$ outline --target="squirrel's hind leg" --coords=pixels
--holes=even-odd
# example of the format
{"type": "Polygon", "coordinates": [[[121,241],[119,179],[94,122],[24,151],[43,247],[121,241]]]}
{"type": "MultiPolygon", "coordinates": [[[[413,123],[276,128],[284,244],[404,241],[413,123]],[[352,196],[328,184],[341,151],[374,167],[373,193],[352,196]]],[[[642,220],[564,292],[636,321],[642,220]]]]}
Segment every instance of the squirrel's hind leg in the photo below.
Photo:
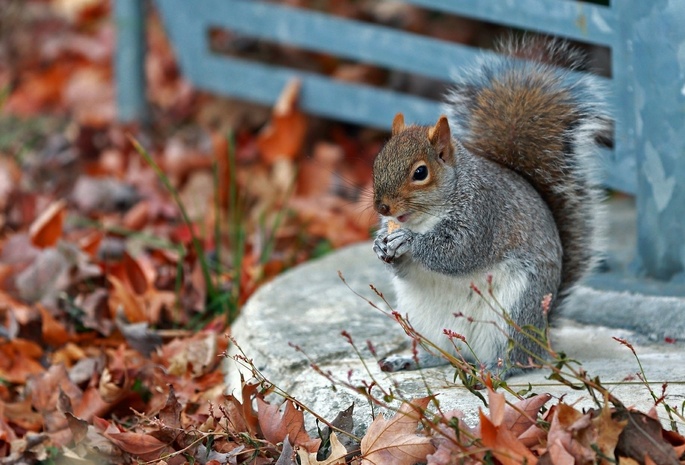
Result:
{"type": "Polygon", "coordinates": [[[417,349],[417,353],[416,357],[409,355],[397,354],[386,357],[379,361],[379,365],[382,371],[389,372],[394,372],[410,370],[416,370],[422,368],[430,368],[438,366],[447,365],[448,361],[444,358],[433,354],[429,352],[420,345],[417,349]]]}
{"type": "MultiPolygon", "coordinates": [[[[418,346],[416,357],[406,354],[398,354],[390,355],[382,359],[378,362],[382,371],[388,372],[411,371],[424,368],[431,368],[441,366],[448,365],[449,361],[445,358],[431,353],[421,346],[418,346]]],[[[511,366],[504,368],[497,363],[493,363],[484,367],[484,372],[489,372],[493,375],[502,380],[524,373],[525,369],[511,366]]]]}

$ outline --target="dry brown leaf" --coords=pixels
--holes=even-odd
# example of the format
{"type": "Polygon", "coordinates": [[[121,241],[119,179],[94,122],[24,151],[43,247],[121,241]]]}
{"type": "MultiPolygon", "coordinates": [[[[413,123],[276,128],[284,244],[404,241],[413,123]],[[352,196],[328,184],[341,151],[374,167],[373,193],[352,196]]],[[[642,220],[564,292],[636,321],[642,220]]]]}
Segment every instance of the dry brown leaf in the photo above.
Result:
{"type": "Polygon", "coordinates": [[[65,414],[70,431],[71,430],[74,442],[77,443],[84,439],[88,431],[88,424],[86,421],[75,416],[70,412],[65,412],[65,414]]]}
{"type": "Polygon", "coordinates": [[[416,433],[419,420],[419,411],[423,411],[431,399],[427,397],[415,400],[410,403],[404,403],[392,418],[386,419],[381,415],[377,416],[369,427],[366,434],[361,442],[362,464],[375,465],[391,464],[396,465],[412,465],[417,462],[424,462],[427,456],[435,451],[431,438],[416,433]]]}
{"type": "Polygon", "coordinates": [[[126,278],[132,290],[138,295],[144,295],[150,286],[148,282],[148,278],[139,261],[130,256],[129,252],[124,252],[122,263],[126,278]]]}
{"type": "Polygon", "coordinates": [[[146,433],[124,432],[113,433],[105,431],[104,436],[111,440],[115,444],[123,450],[143,460],[151,461],[157,459],[164,454],[174,451],[167,444],[154,437],[146,433]]]}
{"type": "Polygon", "coordinates": [[[32,404],[35,410],[42,413],[54,410],[57,406],[57,401],[60,390],[66,394],[72,401],[81,397],[81,390],[70,380],[66,368],[62,365],[53,365],[45,372],[31,377],[27,384],[27,390],[30,391],[32,404]]]}
{"type": "Polygon", "coordinates": [[[613,419],[619,421],[627,421],[616,446],[616,454],[620,457],[629,457],[641,462],[647,456],[660,465],[676,465],[680,463],[672,445],[665,440],[662,433],[663,429],[660,422],[643,413],[635,411],[621,411],[614,414],[613,419]]]}
{"type": "Polygon", "coordinates": [[[257,414],[260,428],[266,440],[274,444],[282,443],[287,436],[293,445],[302,447],[309,452],[313,453],[317,452],[321,442],[321,439],[312,439],[307,433],[304,427],[304,419],[303,412],[295,408],[294,404],[290,401],[285,401],[285,408],[282,416],[279,411],[279,406],[269,404],[261,398],[257,398],[257,414]]]}
{"type": "Polygon", "coordinates": [[[462,419],[462,412],[455,410],[443,413],[443,418],[445,424],[441,423],[436,426],[436,433],[433,444],[437,446],[435,453],[427,455],[427,465],[451,465],[457,463],[464,465],[475,465],[483,463],[484,455],[481,449],[474,445],[474,439],[479,436],[477,431],[467,425],[462,419]],[[459,433],[458,438],[454,427],[446,424],[456,422],[459,433]]]}
{"type": "Polygon", "coordinates": [[[625,457],[619,457],[619,465],[640,465],[639,462],[638,462],[633,459],[625,457]]]}
{"type": "Polygon", "coordinates": [[[519,465],[524,462],[530,465],[537,465],[537,459],[527,447],[522,444],[506,426],[497,426],[480,410],[480,432],[483,445],[491,449],[494,456],[504,465],[519,465]]]}
{"type": "MultiPolygon", "coordinates": [[[[604,457],[615,457],[615,448],[618,442],[620,436],[627,422],[628,421],[619,421],[612,418],[612,413],[607,402],[600,411],[599,415],[592,420],[598,435],[596,443],[597,447],[601,450],[604,457]]],[[[609,465],[606,459],[602,458],[600,463],[603,465],[609,465]]]]}
{"type": "Polygon", "coordinates": [[[31,399],[27,398],[19,402],[11,403],[5,403],[0,400],[0,418],[26,430],[37,432],[42,430],[44,424],[42,414],[33,410],[31,403],[31,399]]]}
{"type": "Polygon", "coordinates": [[[169,367],[169,372],[178,376],[185,375],[189,370],[193,377],[198,377],[210,371],[216,364],[220,360],[217,356],[217,334],[210,331],[198,333],[194,337],[178,341],[177,347],[175,353],[171,354],[168,359],[169,367]]]}
{"type": "Polygon", "coordinates": [[[111,370],[107,367],[105,367],[99,380],[98,387],[98,395],[106,402],[113,403],[122,398],[129,391],[131,383],[129,379],[127,370],[121,370],[119,369],[111,370]]]}
{"type": "Polygon", "coordinates": [[[675,431],[669,430],[663,430],[662,434],[665,440],[667,441],[673,446],[677,456],[682,457],[685,452],[685,438],[679,433],[675,431]]]}
{"type": "Polygon", "coordinates": [[[105,401],[100,394],[98,387],[94,385],[90,385],[85,390],[82,396],[78,402],[74,407],[74,414],[79,418],[85,421],[91,421],[94,417],[103,415],[113,407],[113,404],[105,401]]]}
{"type": "Polygon", "coordinates": [[[108,280],[112,286],[112,291],[109,300],[110,315],[116,315],[120,307],[128,323],[135,323],[147,321],[143,304],[141,298],[133,293],[121,280],[112,275],[108,275],[108,280]]]}
{"type": "Polygon", "coordinates": [[[552,442],[548,444],[547,451],[544,457],[549,457],[551,463],[555,465],[572,465],[576,464],[574,456],[570,454],[562,443],[560,439],[557,439],[552,442]]]}
{"type": "Polygon", "coordinates": [[[181,415],[183,408],[176,396],[173,385],[170,385],[167,400],[165,405],[159,413],[159,419],[166,427],[179,430],[182,428],[181,419],[181,415]]]}
{"type": "Polygon", "coordinates": [[[246,432],[252,435],[256,435],[258,430],[258,419],[257,414],[252,407],[252,402],[259,387],[259,384],[252,384],[244,383],[242,389],[241,397],[243,400],[242,404],[233,394],[226,397],[227,403],[225,407],[228,414],[224,418],[231,431],[235,433],[241,433],[246,432]]]}
{"type": "Polygon", "coordinates": [[[552,452],[558,456],[566,456],[558,450],[552,448],[560,447],[573,457],[579,463],[593,462],[597,454],[590,448],[596,439],[596,431],[593,427],[590,413],[584,414],[563,403],[559,403],[550,411],[551,419],[550,429],[548,433],[548,443],[552,452]]]}
{"type": "Polygon", "coordinates": [[[46,210],[42,213],[34,220],[29,229],[29,236],[33,245],[42,248],[54,246],[62,236],[63,230],[63,224],[66,213],[67,202],[63,198],[49,205],[46,210]]]}
{"type": "Polygon", "coordinates": [[[307,129],[307,119],[297,106],[297,101],[301,84],[299,80],[292,80],[287,84],[274,107],[271,123],[264,128],[258,136],[257,143],[264,161],[270,164],[281,158],[292,160],[301,152],[307,129]]]}
{"type": "Polygon", "coordinates": [[[316,452],[308,452],[299,448],[297,451],[301,465],[345,465],[346,463],[345,457],[348,453],[346,449],[337,438],[335,432],[331,432],[330,438],[331,446],[331,451],[329,457],[321,461],[318,461],[316,452]]]}
{"type": "Polygon", "coordinates": [[[521,400],[510,406],[505,407],[505,412],[503,420],[503,424],[512,431],[513,434],[518,437],[527,431],[531,426],[536,424],[540,408],[551,399],[551,394],[539,394],[527,399],[521,400]]]}

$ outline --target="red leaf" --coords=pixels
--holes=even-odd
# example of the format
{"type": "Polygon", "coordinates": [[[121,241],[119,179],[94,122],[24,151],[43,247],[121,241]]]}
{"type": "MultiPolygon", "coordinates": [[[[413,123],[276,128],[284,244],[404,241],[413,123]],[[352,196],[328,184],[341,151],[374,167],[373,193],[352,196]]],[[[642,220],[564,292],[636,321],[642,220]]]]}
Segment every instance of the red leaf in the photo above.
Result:
{"type": "Polygon", "coordinates": [[[62,200],[54,202],[42,213],[34,220],[29,229],[29,234],[31,241],[35,246],[43,248],[54,246],[58,240],[62,237],[63,227],[63,223],[66,212],[66,201],[62,200]]]}

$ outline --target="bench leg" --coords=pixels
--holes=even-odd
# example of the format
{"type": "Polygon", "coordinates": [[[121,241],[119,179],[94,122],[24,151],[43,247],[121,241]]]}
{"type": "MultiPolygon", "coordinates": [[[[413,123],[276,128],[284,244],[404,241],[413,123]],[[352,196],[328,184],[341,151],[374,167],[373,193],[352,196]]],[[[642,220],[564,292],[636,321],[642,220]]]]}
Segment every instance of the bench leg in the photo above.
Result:
{"type": "Polygon", "coordinates": [[[146,97],[146,88],[144,63],[146,46],[145,33],[145,17],[144,0],[114,0],[114,15],[117,38],[114,62],[117,102],[117,117],[120,122],[147,122],[149,118],[149,109],[146,97]]]}

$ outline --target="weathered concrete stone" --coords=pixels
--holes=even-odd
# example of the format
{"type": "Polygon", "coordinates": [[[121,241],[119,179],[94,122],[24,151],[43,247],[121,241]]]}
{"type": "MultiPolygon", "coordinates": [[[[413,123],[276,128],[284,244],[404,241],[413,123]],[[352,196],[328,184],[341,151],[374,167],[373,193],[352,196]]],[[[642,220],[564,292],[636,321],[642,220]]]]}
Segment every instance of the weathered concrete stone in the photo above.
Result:
{"type": "MultiPolygon", "coordinates": [[[[347,248],[287,272],[259,290],[250,300],[233,328],[233,334],[246,354],[271,381],[329,420],[355,402],[355,421],[360,433],[372,420],[370,406],[362,396],[344,388],[333,389],[331,382],[311,368],[308,359],[288,344],[296,344],[324,371],[339,379],[351,379],[356,386],[373,380],[407,398],[423,397],[429,391],[437,393],[443,410],[460,409],[468,422],[475,423],[482,403],[459,383],[453,383],[453,369],[446,367],[390,374],[380,372],[365,342],[371,340],[380,357],[408,347],[408,338],[395,321],[352,292],[337,276],[340,270],[350,287],[383,309],[388,308],[368,286],[372,283],[392,304],[394,300],[388,272],[371,251],[371,243],[364,243],[347,248]],[[359,349],[364,363],[356,354],[341,331],[347,331],[359,349]]],[[[650,297],[648,301],[628,293],[608,293],[584,288],[574,302],[570,315],[585,315],[590,321],[592,315],[604,315],[608,306],[626,317],[602,322],[614,327],[578,323],[568,319],[561,319],[552,333],[555,348],[582,363],[584,369],[612,387],[612,392],[626,403],[647,411],[653,403],[646,386],[635,382],[639,367],[631,352],[611,337],[620,337],[636,343],[637,352],[655,392],[660,393],[662,382],[671,381],[666,401],[679,406],[685,398],[685,354],[681,344],[651,343],[648,337],[622,328],[640,326],[640,315],[631,315],[652,306],[650,313],[654,315],[667,298],[650,297]]],[[[519,390],[531,385],[534,392],[547,392],[590,407],[592,403],[586,392],[573,390],[545,378],[550,373],[539,371],[511,378],[509,385],[519,390]]],[[[679,317],[677,322],[645,322],[648,334],[657,326],[676,328],[670,337],[685,339],[682,323],[685,307],[681,299],[674,299],[671,318],[679,317]]],[[[227,378],[229,392],[239,385],[239,375],[235,365],[229,362],[227,378]]]]}

